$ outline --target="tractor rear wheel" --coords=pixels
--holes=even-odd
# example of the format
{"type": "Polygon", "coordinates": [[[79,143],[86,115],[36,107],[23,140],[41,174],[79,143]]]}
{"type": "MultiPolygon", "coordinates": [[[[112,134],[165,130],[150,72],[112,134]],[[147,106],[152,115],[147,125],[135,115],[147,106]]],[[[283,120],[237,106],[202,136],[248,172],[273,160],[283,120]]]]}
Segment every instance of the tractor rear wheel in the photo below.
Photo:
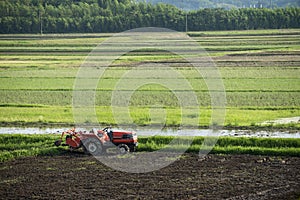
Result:
{"type": "Polygon", "coordinates": [[[94,138],[89,138],[83,141],[83,149],[88,153],[92,154],[93,156],[97,156],[101,154],[103,149],[101,142],[98,139],[94,138]]]}
{"type": "Polygon", "coordinates": [[[54,145],[58,147],[59,146],[61,145],[62,140],[58,140],[54,142],[54,145]]]}
{"type": "Polygon", "coordinates": [[[118,144],[118,149],[120,154],[125,154],[129,152],[130,150],[130,148],[125,144],[120,144],[119,146],[118,144]]]}

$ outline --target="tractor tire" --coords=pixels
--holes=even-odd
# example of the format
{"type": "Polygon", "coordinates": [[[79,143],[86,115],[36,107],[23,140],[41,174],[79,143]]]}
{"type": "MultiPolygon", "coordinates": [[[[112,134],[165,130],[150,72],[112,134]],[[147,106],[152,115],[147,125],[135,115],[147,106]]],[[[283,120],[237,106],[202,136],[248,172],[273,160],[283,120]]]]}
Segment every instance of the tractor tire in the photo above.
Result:
{"type": "Polygon", "coordinates": [[[82,146],[81,144],[83,150],[85,154],[90,154],[87,149],[83,144],[82,142],[82,146]]]}
{"type": "Polygon", "coordinates": [[[83,141],[83,147],[84,151],[94,156],[98,156],[102,154],[102,152],[103,148],[101,143],[98,139],[94,138],[89,138],[83,141]]]}
{"type": "Polygon", "coordinates": [[[58,147],[59,146],[61,145],[62,140],[58,140],[54,142],[54,145],[58,147]]]}
{"type": "Polygon", "coordinates": [[[130,152],[135,152],[137,148],[135,147],[137,146],[131,145],[130,148],[130,152]]]}
{"type": "Polygon", "coordinates": [[[122,144],[118,145],[118,147],[119,153],[123,155],[129,153],[130,152],[130,148],[125,144],[122,144]]]}

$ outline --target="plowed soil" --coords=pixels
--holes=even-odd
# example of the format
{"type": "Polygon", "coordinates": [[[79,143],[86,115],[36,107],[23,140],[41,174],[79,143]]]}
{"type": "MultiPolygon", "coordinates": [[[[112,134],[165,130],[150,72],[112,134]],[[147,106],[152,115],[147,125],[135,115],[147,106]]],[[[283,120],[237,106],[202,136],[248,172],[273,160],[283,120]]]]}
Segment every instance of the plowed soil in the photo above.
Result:
{"type": "Polygon", "coordinates": [[[0,191],[0,195],[1,199],[299,199],[300,195],[300,158],[294,157],[274,157],[243,155],[208,155],[204,160],[200,159],[197,154],[185,154],[182,159],[161,170],[143,174],[133,174],[116,171],[98,162],[94,157],[86,155],[73,153],[68,153],[58,156],[46,156],[22,158],[12,161],[0,163],[0,178],[1,182],[0,191]]]}

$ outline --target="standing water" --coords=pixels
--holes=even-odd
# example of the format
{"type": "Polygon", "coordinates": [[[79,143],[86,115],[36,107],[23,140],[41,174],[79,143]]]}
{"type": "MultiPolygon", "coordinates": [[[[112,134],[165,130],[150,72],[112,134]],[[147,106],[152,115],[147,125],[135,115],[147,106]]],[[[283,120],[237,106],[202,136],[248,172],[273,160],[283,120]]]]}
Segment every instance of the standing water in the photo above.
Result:
{"type": "MultiPolygon", "coordinates": [[[[300,138],[300,131],[293,132],[283,131],[263,131],[241,130],[220,130],[213,135],[220,136],[245,137],[254,137],[275,138],[300,138]]],[[[184,129],[180,130],[172,129],[167,129],[163,130],[157,129],[138,129],[134,131],[136,131],[138,135],[143,136],[152,136],[156,135],[167,136],[212,136],[212,130],[202,129],[184,129]]],[[[57,134],[67,130],[70,128],[50,128],[16,127],[0,127],[0,134],[57,134]]],[[[79,127],[77,130],[81,130],[79,127]]]]}

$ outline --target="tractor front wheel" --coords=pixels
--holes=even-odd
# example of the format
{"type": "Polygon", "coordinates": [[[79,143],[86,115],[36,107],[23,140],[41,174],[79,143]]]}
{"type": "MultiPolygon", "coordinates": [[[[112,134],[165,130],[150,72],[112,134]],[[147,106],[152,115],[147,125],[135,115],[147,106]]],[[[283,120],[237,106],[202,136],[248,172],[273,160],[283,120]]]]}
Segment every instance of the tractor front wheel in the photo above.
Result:
{"type": "Polygon", "coordinates": [[[90,138],[83,141],[83,147],[85,151],[86,152],[92,154],[93,156],[97,156],[101,154],[103,149],[102,146],[101,142],[98,139],[94,138],[90,138]]]}
{"type": "Polygon", "coordinates": [[[125,154],[129,152],[130,150],[130,148],[125,144],[120,144],[119,146],[118,144],[118,149],[120,154],[125,154]]]}

